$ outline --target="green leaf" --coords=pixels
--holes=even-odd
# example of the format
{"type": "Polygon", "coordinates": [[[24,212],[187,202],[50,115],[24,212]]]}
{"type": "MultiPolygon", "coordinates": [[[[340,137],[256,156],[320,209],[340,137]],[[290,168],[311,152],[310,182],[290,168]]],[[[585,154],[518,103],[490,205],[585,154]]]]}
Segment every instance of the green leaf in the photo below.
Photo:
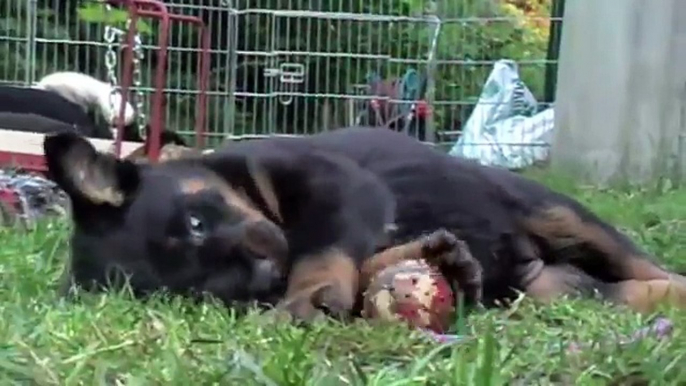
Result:
{"type": "MultiPolygon", "coordinates": [[[[95,4],[91,3],[80,7],[77,11],[79,19],[87,23],[102,24],[107,24],[121,29],[125,29],[128,18],[128,12],[117,9],[107,10],[104,4],[99,3],[95,4]]],[[[146,35],[152,34],[152,29],[149,24],[142,20],[138,20],[137,27],[139,34],[146,35]]]]}
{"type": "Polygon", "coordinates": [[[409,5],[412,12],[413,13],[418,12],[416,13],[420,13],[423,12],[424,8],[424,1],[422,0],[408,0],[407,2],[409,5]]]}

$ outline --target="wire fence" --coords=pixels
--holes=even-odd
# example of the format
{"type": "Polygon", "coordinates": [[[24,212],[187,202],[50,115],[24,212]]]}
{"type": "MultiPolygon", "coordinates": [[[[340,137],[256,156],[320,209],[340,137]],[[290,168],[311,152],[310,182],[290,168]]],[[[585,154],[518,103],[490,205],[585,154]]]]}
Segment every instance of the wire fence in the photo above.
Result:
{"type": "MultiPolygon", "coordinates": [[[[552,100],[549,90],[556,59],[549,48],[551,26],[561,20],[550,16],[555,0],[457,0],[449,2],[386,0],[375,2],[360,2],[344,0],[220,0],[166,0],[170,12],[201,17],[208,26],[212,35],[210,76],[207,105],[207,144],[214,145],[227,137],[286,134],[300,135],[355,124],[381,125],[450,147],[461,134],[482,92],[486,81],[498,60],[509,59],[517,63],[519,76],[536,100],[537,107],[529,115],[545,109],[552,100]]],[[[80,71],[106,81],[104,23],[88,20],[87,6],[74,0],[8,0],[1,2],[0,45],[0,84],[28,85],[53,71],[80,71]]],[[[187,25],[176,24],[171,27],[165,94],[166,128],[191,136],[195,120],[195,101],[199,89],[196,78],[199,50],[197,31],[187,25]]],[[[158,24],[147,18],[140,27],[145,57],[141,65],[143,79],[141,89],[147,107],[152,93],[158,24]]],[[[513,144],[533,147],[542,145],[514,138],[513,144]]]]}

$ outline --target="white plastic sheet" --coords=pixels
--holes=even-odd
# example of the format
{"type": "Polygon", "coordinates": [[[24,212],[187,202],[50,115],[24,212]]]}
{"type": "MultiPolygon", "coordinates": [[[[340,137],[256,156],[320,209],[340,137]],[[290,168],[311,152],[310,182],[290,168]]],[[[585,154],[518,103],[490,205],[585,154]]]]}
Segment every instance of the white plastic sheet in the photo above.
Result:
{"type": "Polygon", "coordinates": [[[547,159],[554,123],[554,108],[549,108],[536,114],[538,103],[533,95],[520,79],[516,62],[509,60],[501,60],[496,62],[483,88],[477,104],[463,128],[462,135],[449,152],[450,155],[474,159],[485,165],[494,165],[514,169],[519,169],[547,159]]]}

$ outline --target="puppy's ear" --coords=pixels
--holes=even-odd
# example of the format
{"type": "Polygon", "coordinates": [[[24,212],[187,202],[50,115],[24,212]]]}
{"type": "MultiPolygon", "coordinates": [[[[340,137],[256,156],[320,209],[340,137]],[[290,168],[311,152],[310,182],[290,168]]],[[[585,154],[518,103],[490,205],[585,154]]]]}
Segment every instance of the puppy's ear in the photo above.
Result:
{"type": "Polygon", "coordinates": [[[248,158],[246,162],[248,174],[255,185],[257,192],[265,203],[266,207],[275,218],[281,223],[283,223],[283,219],[281,215],[281,211],[279,207],[279,201],[277,197],[275,188],[272,179],[266,169],[254,159],[248,158]]]}
{"type": "Polygon", "coordinates": [[[140,175],[138,166],[131,162],[118,160],[112,155],[99,153],[87,139],[75,133],[46,134],[43,145],[45,157],[47,164],[49,177],[67,193],[75,204],[108,205],[114,207],[121,207],[130,196],[134,194],[140,183],[140,175]]]}
{"type": "Polygon", "coordinates": [[[275,262],[282,269],[285,265],[288,253],[288,243],[284,233],[277,225],[269,221],[253,221],[247,220],[241,224],[243,228],[242,242],[245,247],[262,257],[275,262]]]}
{"type": "Polygon", "coordinates": [[[275,222],[283,223],[283,215],[279,200],[279,193],[276,188],[277,186],[282,189],[287,186],[291,189],[297,188],[304,185],[303,173],[290,169],[283,165],[267,165],[255,157],[218,152],[202,159],[204,165],[219,175],[231,186],[240,187],[250,201],[259,206],[262,211],[272,217],[275,222]]]}

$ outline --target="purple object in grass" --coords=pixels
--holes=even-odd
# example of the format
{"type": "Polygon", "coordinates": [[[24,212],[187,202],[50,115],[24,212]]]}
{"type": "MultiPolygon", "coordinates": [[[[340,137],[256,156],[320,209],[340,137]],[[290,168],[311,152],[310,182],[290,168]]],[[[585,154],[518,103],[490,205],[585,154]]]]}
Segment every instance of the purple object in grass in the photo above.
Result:
{"type": "Polygon", "coordinates": [[[642,328],[634,333],[628,340],[621,343],[631,343],[651,335],[659,339],[668,337],[672,334],[674,326],[672,322],[668,318],[660,317],[653,321],[653,322],[650,326],[642,328]]]}
{"type": "MultiPolygon", "coordinates": [[[[668,338],[672,334],[674,327],[673,323],[668,319],[663,317],[659,317],[652,322],[649,326],[640,329],[634,332],[631,336],[623,338],[619,342],[620,346],[637,342],[649,336],[653,336],[658,339],[668,338]]],[[[572,342],[567,347],[567,351],[570,353],[580,353],[586,346],[577,342],[572,342]]]]}
{"type": "MultiPolygon", "coordinates": [[[[663,317],[659,317],[652,322],[651,325],[640,329],[635,332],[627,339],[623,339],[619,344],[629,344],[640,340],[651,335],[659,339],[668,338],[672,334],[674,327],[673,323],[668,319],[663,317]]],[[[466,339],[466,336],[453,334],[442,334],[426,329],[419,329],[423,332],[430,338],[438,343],[455,343],[466,339]]],[[[567,348],[568,352],[573,353],[579,353],[584,349],[583,345],[576,342],[571,342],[567,348]]]]}
{"type": "Polygon", "coordinates": [[[445,334],[437,333],[431,330],[425,329],[419,329],[425,333],[434,340],[439,343],[453,343],[458,342],[465,339],[465,336],[461,335],[451,334],[445,334]]]}

